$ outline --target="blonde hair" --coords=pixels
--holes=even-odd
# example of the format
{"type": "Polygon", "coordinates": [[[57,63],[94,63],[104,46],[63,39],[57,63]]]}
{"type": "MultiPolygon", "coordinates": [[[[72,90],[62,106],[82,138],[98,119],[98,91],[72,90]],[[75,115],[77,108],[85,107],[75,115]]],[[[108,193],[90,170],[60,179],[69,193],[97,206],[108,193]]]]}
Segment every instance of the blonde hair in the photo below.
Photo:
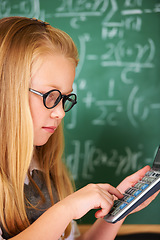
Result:
{"type": "MultiPolygon", "coordinates": [[[[38,158],[40,166],[43,169],[52,205],[54,201],[52,194],[51,182],[53,179],[60,200],[74,191],[67,171],[65,165],[62,160],[64,146],[62,125],[60,125],[56,131],[44,146],[33,148],[33,125],[29,105],[29,87],[31,76],[37,69],[40,64],[42,57],[47,54],[51,54],[60,53],[72,60],[76,67],[78,63],[78,55],[77,50],[71,38],[66,33],[43,22],[23,17],[8,17],[0,20],[0,103],[0,164],[0,222],[8,233],[13,236],[22,231],[30,225],[26,212],[24,189],[24,182],[34,153],[38,158]]],[[[70,226],[67,227],[65,238],[70,233],[70,226]]]]}

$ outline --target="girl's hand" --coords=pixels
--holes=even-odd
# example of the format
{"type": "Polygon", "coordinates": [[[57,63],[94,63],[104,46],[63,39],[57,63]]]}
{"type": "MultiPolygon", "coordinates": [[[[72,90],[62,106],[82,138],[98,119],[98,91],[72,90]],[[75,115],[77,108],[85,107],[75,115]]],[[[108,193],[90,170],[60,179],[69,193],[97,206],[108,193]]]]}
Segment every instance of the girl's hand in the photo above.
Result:
{"type": "Polygon", "coordinates": [[[78,219],[85,215],[86,213],[92,209],[99,209],[95,214],[96,219],[97,218],[101,218],[105,216],[109,211],[113,205],[114,198],[113,195],[117,197],[117,198],[121,198],[124,196],[117,189],[108,184],[88,184],[88,185],[84,187],[72,194],[68,196],[64,199],[61,202],[70,209],[71,219],[78,219]]]}
{"type": "MultiPolygon", "coordinates": [[[[147,172],[151,169],[150,168],[149,166],[145,166],[145,167],[141,169],[135,173],[129,176],[122,181],[117,187],[117,189],[123,193],[130,187],[133,187],[137,182],[143,178],[146,173],[147,172]]],[[[157,192],[150,197],[144,202],[131,212],[132,213],[139,211],[147,206],[154,200],[157,195],[158,195],[159,191],[157,192]]]]}

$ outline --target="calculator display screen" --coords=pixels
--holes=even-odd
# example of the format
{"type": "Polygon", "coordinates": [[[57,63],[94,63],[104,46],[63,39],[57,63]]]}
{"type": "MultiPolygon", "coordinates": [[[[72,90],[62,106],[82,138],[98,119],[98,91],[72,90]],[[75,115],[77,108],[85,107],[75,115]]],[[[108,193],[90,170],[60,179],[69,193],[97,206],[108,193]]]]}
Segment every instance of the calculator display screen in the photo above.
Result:
{"type": "Polygon", "coordinates": [[[160,172],[160,146],[159,148],[156,155],[153,163],[153,167],[152,168],[156,170],[159,170],[160,172]]]}

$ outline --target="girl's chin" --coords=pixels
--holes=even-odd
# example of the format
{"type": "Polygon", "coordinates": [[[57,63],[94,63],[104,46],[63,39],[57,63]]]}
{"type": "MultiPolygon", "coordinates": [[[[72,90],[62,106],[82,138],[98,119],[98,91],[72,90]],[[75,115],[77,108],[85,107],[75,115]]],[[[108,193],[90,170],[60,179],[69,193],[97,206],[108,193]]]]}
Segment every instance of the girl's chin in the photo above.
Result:
{"type": "Polygon", "coordinates": [[[45,145],[48,141],[49,137],[44,139],[39,139],[36,141],[34,141],[34,146],[41,146],[45,145]]]}

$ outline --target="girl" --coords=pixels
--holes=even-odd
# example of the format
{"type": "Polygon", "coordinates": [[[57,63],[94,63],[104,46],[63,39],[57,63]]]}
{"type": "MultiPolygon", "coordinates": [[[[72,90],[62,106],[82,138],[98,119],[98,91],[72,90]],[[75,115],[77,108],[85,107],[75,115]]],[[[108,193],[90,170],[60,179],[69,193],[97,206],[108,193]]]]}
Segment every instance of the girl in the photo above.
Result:
{"type": "MultiPolygon", "coordinates": [[[[52,27],[48,24],[34,19],[30,19],[22,17],[9,17],[0,20],[0,119],[0,147],[1,151],[0,160],[0,231],[1,239],[25,240],[32,239],[36,240],[81,239],[107,239],[114,239],[123,221],[117,223],[113,225],[106,222],[102,219],[108,212],[111,208],[115,197],[121,198],[124,190],[132,185],[144,176],[149,169],[147,166],[131,176],[126,178],[116,189],[108,184],[90,184],[74,193],[72,184],[62,159],[63,149],[63,134],[61,122],[65,115],[77,102],[76,95],[72,93],[72,87],[75,76],[75,69],[78,63],[78,55],[77,50],[71,38],[65,33],[52,27]],[[79,219],[89,211],[95,208],[99,208],[95,215],[98,219],[88,232],[82,236],[78,236],[76,224],[72,219],[79,219]]],[[[140,206],[139,210],[148,204],[155,196],[140,206]]]]}

